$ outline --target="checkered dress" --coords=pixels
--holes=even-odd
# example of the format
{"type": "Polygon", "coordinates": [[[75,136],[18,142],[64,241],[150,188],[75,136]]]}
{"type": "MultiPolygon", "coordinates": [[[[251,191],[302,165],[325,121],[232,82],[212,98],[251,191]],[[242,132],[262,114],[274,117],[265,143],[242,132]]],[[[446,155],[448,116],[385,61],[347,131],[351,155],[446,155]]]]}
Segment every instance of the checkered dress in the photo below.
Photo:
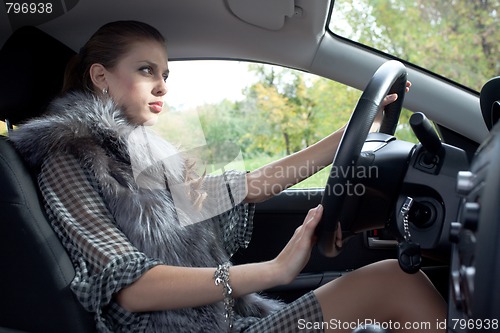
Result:
{"type": "Polygon", "coordinates": [[[322,333],[324,330],[315,328],[307,329],[305,327],[313,327],[317,323],[322,323],[323,319],[322,313],[320,305],[313,292],[311,291],[295,301],[285,306],[281,309],[263,318],[242,318],[234,324],[233,332],[256,333],[322,333]]]}
{"type": "MultiPolygon", "coordinates": [[[[149,313],[131,313],[120,307],[113,299],[113,295],[121,289],[131,284],[152,267],[163,263],[158,260],[150,258],[135,248],[117,227],[100,194],[99,187],[94,178],[88,171],[80,167],[79,163],[70,156],[54,155],[44,161],[38,180],[49,219],[74,263],[76,274],[71,286],[78,299],[87,310],[95,313],[96,323],[99,332],[145,332],[149,317],[149,313]]],[[[263,319],[251,318],[238,318],[235,323],[233,332],[297,332],[298,319],[312,320],[321,320],[321,311],[314,295],[310,293],[279,311],[263,319]]],[[[229,254],[233,254],[238,248],[247,246],[251,236],[254,205],[238,204],[227,208],[226,212],[212,219],[221,226],[224,245],[229,254]]],[[[205,186],[208,193],[222,197],[227,196],[228,188],[232,190],[230,197],[241,196],[245,189],[245,173],[231,171],[219,176],[207,177],[205,186]]],[[[224,198],[221,203],[228,203],[224,198]]]]}

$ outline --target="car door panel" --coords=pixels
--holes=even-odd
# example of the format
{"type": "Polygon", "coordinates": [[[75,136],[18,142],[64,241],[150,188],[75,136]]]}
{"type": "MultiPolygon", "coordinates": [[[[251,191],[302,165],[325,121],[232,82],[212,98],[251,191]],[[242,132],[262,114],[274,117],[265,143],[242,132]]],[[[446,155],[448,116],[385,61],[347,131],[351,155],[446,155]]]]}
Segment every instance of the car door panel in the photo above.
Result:
{"type": "MultiPolygon", "coordinates": [[[[296,228],[301,225],[309,209],[317,206],[321,201],[322,189],[309,189],[299,190],[295,189],[285,191],[267,201],[257,204],[254,220],[254,227],[251,241],[248,248],[238,251],[233,258],[235,264],[264,261],[272,259],[277,256],[292,236],[296,228]]],[[[301,273],[290,285],[280,286],[267,291],[271,294],[287,300],[295,298],[300,295],[340,276],[353,269],[381,260],[395,257],[395,247],[390,244],[374,249],[368,247],[367,233],[360,233],[350,240],[338,256],[332,258],[328,258],[321,255],[316,247],[313,249],[310,260],[301,273]]]]}

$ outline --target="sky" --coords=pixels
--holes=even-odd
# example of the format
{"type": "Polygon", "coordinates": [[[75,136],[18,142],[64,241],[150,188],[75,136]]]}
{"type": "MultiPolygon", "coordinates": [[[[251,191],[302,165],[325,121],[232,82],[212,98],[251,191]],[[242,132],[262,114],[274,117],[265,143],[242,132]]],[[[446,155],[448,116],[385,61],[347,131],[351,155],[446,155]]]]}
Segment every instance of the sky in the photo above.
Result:
{"type": "Polygon", "coordinates": [[[255,76],[248,71],[248,63],[233,61],[173,61],[169,62],[169,67],[170,73],[167,82],[168,92],[166,97],[166,101],[170,107],[177,109],[189,108],[208,103],[216,103],[226,98],[233,101],[243,99],[242,90],[256,80],[255,76]]]}

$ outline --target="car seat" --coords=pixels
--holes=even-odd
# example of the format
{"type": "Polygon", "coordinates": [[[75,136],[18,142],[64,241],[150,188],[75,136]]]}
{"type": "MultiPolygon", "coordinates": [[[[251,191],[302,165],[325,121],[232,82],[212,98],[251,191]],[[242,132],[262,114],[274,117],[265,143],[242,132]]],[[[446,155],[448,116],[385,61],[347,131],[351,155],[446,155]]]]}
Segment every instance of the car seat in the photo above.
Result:
{"type": "MultiPolygon", "coordinates": [[[[0,332],[14,332],[18,331],[51,333],[64,332],[81,333],[96,332],[92,314],[84,310],[69,287],[75,273],[68,255],[56,236],[44,214],[36,183],[32,176],[32,171],[28,169],[6,137],[2,135],[0,139],[0,260],[1,264],[0,281],[0,332]]],[[[40,114],[61,89],[64,70],[69,59],[75,52],[35,27],[24,27],[13,33],[0,50],[0,120],[4,120],[10,126],[19,124],[28,119],[40,114]]]]}

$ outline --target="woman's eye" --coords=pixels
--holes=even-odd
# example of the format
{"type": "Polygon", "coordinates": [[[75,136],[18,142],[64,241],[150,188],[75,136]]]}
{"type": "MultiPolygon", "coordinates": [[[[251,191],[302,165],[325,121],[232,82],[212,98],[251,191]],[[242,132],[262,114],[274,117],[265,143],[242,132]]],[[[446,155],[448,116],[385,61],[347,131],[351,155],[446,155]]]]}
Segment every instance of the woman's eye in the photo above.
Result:
{"type": "Polygon", "coordinates": [[[163,75],[163,81],[166,82],[168,78],[168,75],[163,75]]]}
{"type": "Polygon", "coordinates": [[[142,67],[140,70],[145,73],[151,75],[153,74],[153,72],[152,68],[148,66],[149,67],[142,67]]]}

